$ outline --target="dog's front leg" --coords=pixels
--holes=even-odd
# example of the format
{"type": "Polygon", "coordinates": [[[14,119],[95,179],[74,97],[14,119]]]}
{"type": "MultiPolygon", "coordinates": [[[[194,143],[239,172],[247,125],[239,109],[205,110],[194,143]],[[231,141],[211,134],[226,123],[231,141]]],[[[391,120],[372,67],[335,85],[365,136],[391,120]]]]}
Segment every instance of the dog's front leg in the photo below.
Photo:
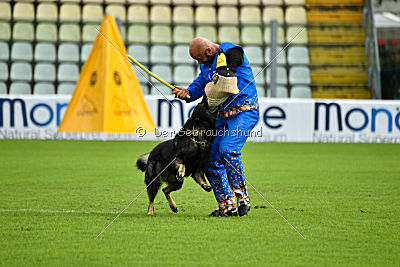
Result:
{"type": "Polygon", "coordinates": [[[207,184],[206,180],[204,178],[204,171],[202,170],[198,171],[196,171],[192,176],[197,183],[206,191],[208,192],[212,191],[212,187],[211,186],[207,184]]]}
{"type": "Polygon", "coordinates": [[[182,181],[184,180],[185,174],[185,166],[183,162],[180,158],[176,158],[175,163],[175,165],[177,169],[176,179],[181,182],[182,181]]]}

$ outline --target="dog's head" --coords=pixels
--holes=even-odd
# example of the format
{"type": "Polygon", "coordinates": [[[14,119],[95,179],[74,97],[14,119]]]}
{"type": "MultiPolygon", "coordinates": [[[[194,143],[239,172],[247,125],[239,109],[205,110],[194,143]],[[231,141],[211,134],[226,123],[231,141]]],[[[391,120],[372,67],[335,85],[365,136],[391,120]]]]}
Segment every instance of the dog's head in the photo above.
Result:
{"type": "Polygon", "coordinates": [[[210,123],[210,125],[215,125],[216,121],[217,113],[218,111],[216,110],[212,112],[210,110],[208,106],[207,100],[207,96],[205,95],[204,94],[202,101],[197,105],[193,111],[192,116],[194,119],[199,121],[206,122],[210,123]]]}

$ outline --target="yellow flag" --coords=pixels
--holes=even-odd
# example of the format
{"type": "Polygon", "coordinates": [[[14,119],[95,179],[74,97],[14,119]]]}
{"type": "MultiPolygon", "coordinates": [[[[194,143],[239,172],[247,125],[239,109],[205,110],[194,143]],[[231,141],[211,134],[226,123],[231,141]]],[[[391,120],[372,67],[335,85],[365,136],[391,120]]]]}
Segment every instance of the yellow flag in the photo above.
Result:
{"type": "MultiPolygon", "coordinates": [[[[59,132],[94,132],[117,133],[135,133],[136,129],[140,128],[149,132],[155,132],[155,125],[143,96],[142,90],[131,65],[104,37],[98,34],[93,46],[92,50],[80,74],[76,87],[63,118],[58,129],[59,132]]],[[[112,15],[105,15],[100,27],[100,31],[123,55],[127,55],[127,51],[123,42],[118,28],[112,15]]]]}

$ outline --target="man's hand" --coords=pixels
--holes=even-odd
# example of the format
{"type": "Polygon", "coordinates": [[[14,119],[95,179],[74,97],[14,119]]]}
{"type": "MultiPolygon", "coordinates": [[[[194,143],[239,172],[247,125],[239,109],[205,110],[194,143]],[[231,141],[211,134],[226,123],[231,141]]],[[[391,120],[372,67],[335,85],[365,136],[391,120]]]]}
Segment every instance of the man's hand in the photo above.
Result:
{"type": "Polygon", "coordinates": [[[173,87],[178,88],[172,92],[177,96],[175,97],[177,97],[181,99],[185,100],[187,96],[190,96],[190,94],[188,90],[186,88],[178,86],[175,86],[173,87]]]}

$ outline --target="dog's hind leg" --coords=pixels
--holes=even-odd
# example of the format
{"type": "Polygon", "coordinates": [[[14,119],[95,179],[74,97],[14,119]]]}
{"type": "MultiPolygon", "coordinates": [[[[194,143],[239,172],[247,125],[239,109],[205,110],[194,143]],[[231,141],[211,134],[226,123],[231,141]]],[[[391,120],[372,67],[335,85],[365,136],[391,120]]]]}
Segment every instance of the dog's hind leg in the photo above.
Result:
{"type": "Polygon", "coordinates": [[[185,166],[183,162],[180,158],[177,157],[175,161],[175,165],[178,171],[177,170],[176,179],[179,181],[183,181],[183,180],[185,176],[185,166]]]}
{"type": "Polygon", "coordinates": [[[204,171],[202,170],[198,171],[196,171],[192,176],[197,183],[206,191],[208,192],[212,191],[212,187],[211,186],[207,184],[206,180],[204,178],[204,171]]]}
{"type": "Polygon", "coordinates": [[[154,213],[154,200],[161,185],[161,180],[157,178],[157,179],[154,180],[154,174],[158,174],[157,173],[153,171],[157,168],[154,168],[154,164],[150,163],[146,171],[145,178],[145,183],[147,187],[147,192],[149,200],[148,213],[148,215],[153,215],[154,213]]]}
{"type": "Polygon", "coordinates": [[[178,190],[182,187],[184,181],[180,182],[179,181],[173,184],[169,184],[164,188],[162,190],[164,193],[169,203],[171,210],[176,213],[178,212],[178,210],[175,202],[171,196],[171,192],[178,190]]]}

